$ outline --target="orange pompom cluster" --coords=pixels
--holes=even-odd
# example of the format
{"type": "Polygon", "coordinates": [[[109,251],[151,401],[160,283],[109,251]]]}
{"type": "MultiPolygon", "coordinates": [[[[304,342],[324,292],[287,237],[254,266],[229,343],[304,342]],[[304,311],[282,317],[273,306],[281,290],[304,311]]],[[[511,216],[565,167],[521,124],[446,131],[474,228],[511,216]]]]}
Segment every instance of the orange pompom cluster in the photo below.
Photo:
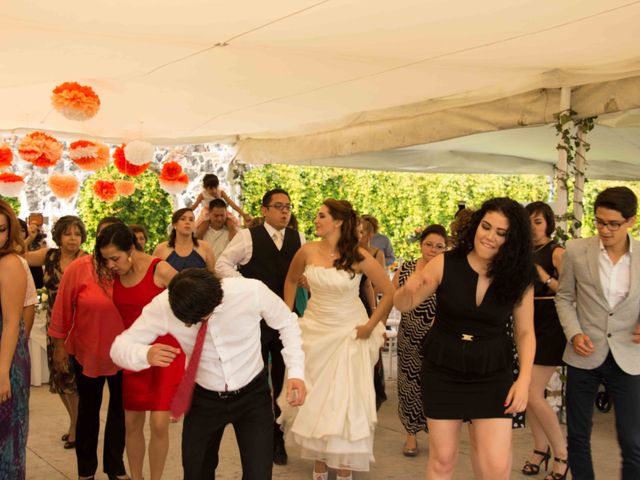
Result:
{"type": "Polygon", "coordinates": [[[11,148],[5,143],[3,141],[0,145],[0,168],[10,167],[13,159],[13,154],[11,148]]]}
{"type": "Polygon", "coordinates": [[[18,152],[22,159],[38,167],[47,167],[54,166],[62,156],[63,145],[54,138],[43,132],[32,132],[25,136],[21,141],[18,147],[18,152]]]}
{"type": "Polygon", "coordinates": [[[147,170],[150,166],[150,162],[142,165],[135,165],[127,161],[125,155],[124,148],[127,144],[123,144],[116,148],[113,154],[114,164],[115,166],[122,174],[130,176],[138,176],[147,170]]]}
{"type": "Polygon", "coordinates": [[[94,184],[93,188],[94,192],[99,199],[106,202],[112,202],[116,200],[118,193],[116,189],[115,182],[107,180],[97,180],[94,184]]]}
{"type": "Polygon", "coordinates": [[[22,176],[9,172],[0,173],[0,195],[8,197],[17,197],[24,186],[24,180],[22,176]]]}
{"type": "Polygon", "coordinates": [[[159,181],[161,188],[171,194],[177,194],[183,191],[188,186],[189,180],[187,175],[183,171],[182,167],[176,162],[166,162],[163,166],[159,181]]]}
{"type": "Polygon", "coordinates": [[[70,120],[77,120],[82,121],[87,120],[95,116],[100,107],[100,100],[98,96],[91,87],[81,85],[76,82],[65,82],[58,86],[53,90],[51,99],[54,107],[57,111],[70,120]]]}
{"type": "Polygon", "coordinates": [[[120,195],[125,196],[129,196],[133,194],[136,190],[136,186],[135,182],[128,180],[115,180],[115,186],[116,190],[120,195]]]}
{"type": "Polygon", "coordinates": [[[91,141],[83,140],[79,140],[69,144],[69,158],[81,169],[87,171],[93,171],[98,170],[106,166],[109,161],[109,149],[106,145],[91,141]]]}
{"type": "Polygon", "coordinates": [[[52,192],[59,198],[68,198],[73,196],[79,190],[79,183],[75,176],[71,175],[53,174],[48,178],[48,184],[52,192]]]}

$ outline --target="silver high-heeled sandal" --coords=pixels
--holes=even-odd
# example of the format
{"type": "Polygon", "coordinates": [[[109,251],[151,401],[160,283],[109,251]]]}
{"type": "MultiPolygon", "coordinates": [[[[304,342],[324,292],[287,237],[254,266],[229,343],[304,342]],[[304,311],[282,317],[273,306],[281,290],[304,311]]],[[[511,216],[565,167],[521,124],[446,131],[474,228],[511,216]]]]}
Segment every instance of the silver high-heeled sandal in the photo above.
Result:
{"type": "Polygon", "coordinates": [[[328,480],[328,470],[325,472],[316,472],[314,468],[312,479],[315,480],[328,480]]]}

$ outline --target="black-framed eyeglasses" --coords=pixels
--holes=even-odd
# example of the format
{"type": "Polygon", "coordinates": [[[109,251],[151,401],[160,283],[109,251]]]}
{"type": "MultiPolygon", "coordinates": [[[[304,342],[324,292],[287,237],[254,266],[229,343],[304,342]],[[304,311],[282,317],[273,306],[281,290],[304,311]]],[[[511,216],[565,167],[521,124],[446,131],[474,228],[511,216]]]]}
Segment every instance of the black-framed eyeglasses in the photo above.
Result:
{"type": "Polygon", "coordinates": [[[278,202],[267,206],[267,208],[274,208],[280,211],[292,211],[293,207],[293,205],[289,203],[284,204],[278,202]]]}
{"type": "Polygon", "coordinates": [[[626,221],[625,222],[613,221],[609,222],[605,222],[595,217],[594,222],[594,223],[597,228],[602,228],[606,227],[607,229],[611,231],[615,231],[619,229],[626,221]]]}

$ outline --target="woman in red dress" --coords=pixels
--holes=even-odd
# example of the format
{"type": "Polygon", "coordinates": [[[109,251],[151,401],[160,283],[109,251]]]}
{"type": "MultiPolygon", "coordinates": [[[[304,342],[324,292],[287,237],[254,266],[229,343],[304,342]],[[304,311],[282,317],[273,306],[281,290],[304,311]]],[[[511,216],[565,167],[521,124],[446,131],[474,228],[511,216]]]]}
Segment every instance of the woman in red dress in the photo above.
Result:
{"type": "MultiPolygon", "coordinates": [[[[169,409],[172,398],[184,372],[185,356],[182,352],[168,368],[153,367],[139,372],[123,371],[123,403],[125,411],[126,448],[132,480],[141,480],[145,453],[144,425],[147,411],[150,411],[150,429],[149,456],[151,480],[157,480],[161,478],[169,446],[168,429],[170,418],[169,409]]],[[[114,224],[103,230],[97,239],[95,255],[100,278],[107,282],[113,279],[113,300],[123,319],[125,329],[130,327],[138,317],[144,307],[157,295],[165,289],[176,272],[168,263],[136,249],[135,237],[129,228],[121,224],[114,224]]],[[[180,348],[177,340],[170,334],[158,338],[156,342],[180,348]]]]}

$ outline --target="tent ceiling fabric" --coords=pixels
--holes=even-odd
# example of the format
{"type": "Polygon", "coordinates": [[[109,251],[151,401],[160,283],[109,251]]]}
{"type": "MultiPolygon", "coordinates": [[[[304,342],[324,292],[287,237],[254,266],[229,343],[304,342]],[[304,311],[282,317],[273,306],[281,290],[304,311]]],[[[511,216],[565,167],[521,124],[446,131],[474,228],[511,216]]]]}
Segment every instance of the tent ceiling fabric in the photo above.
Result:
{"type": "MultiPolygon", "coordinates": [[[[359,157],[358,168],[383,154],[366,153],[447,140],[467,135],[550,123],[559,106],[559,87],[573,86],[573,109],[584,115],[640,108],[640,43],[635,32],[640,20],[640,0],[495,0],[454,2],[414,0],[277,0],[272,2],[205,0],[110,0],[82,1],[8,0],[0,12],[0,53],[4,67],[0,71],[0,131],[20,133],[39,128],[68,138],[95,138],[114,143],[139,138],[158,144],[217,142],[236,144],[239,159],[251,163],[281,162],[329,164],[359,157]],[[91,85],[101,97],[101,111],[87,122],[72,122],[51,109],[51,89],[66,80],[91,85]]],[[[547,162],[518,152],[505,152],[499,161],[450,149],[442,161],[481,166],[485,161],[515,165],[515,160],[547,162]]],[[[404,169],[418,168],[414,153],[430,151],[427,146],[392,151],[384,162],[406,159],[404,169]]],[[[529,170],[548,167],[532,163],[529,170]]]]}

